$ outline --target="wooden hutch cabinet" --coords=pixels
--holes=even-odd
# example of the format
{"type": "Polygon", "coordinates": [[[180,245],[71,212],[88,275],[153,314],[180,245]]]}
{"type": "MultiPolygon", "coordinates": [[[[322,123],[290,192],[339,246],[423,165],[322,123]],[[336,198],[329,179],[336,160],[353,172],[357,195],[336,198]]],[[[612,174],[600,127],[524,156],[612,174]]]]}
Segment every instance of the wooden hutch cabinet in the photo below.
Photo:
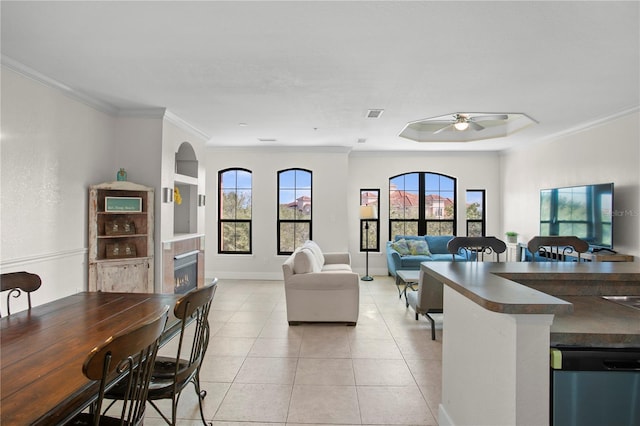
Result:
{"type": "Polygon", "coordinates": [[[90,186],[89,204],[89,291],[126,292],[154,292],[154,189],[149,187],[125,181],[117,181],[90,186]]]}

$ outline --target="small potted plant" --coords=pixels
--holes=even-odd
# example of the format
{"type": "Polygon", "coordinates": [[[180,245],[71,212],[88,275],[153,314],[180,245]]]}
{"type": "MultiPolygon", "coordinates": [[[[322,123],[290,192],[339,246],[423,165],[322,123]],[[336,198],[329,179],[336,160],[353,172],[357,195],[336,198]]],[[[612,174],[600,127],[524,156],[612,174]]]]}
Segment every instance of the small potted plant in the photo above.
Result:
{"type": "Polygon", "coordinates": [[[518,233],[513,231],[508,231],[504,234],[507,236],[507,242],[510,243],[517,243],[517,239],[518,233]]]}

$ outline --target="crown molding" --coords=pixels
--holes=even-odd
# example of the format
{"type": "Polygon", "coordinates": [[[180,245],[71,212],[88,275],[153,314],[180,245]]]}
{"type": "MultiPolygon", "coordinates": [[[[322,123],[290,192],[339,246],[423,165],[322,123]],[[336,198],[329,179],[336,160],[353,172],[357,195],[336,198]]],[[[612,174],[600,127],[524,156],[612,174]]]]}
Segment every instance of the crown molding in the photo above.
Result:
{"type": "Polygon", "coordinates": [[[348,154],[352,151],[352,147],[340,146],[289,146],[277,145],[259,146],[255,147],[251,146],[240,146],[236,147],[227,145],[223,146],[216,146],[208,145],[206,150],[218,152],[248,152],[253,153],[257,152],[280,153],[325,153],[330,154],[334,153],[343,154],[348,154]]]}
{"type": "Polygon", "coordinates": [[[537,142],[546,142],[576,134],[585,131],[595,128],[612,121],[634,113],[640,112],[640,106],[634,106],[629,108],[628,108],[609,115],[598,118],[590,121],[555,133],[544,137],[537,140],[537,142]]]}
{"type": "Polygon", "coordinates": [[[211,137],[204,132],[169,111],[163,107],[154,107],[134,109],[119,108],[106,102],[97,99],[70,87],[31,68],[3,54],[0,57],[0,62],[2,65],[26,78],[30,79],[48,87],[58,90],[67,96],[88,106],[112,116],[119,117],[149,118],[158,119],[165,119],[183,130],[194,134],[202,138],[206,143],[211,137]]]}
{"type": "Polygon", "coordinates": [[[57,89],[65,95],[71,98],[95,109],[110,115],[117,115],[118,109],[114,106],[108,103],[96,99],[88,95],[70,87],[35,70],[3,54],[0,59],[2,65],[21,75],[26,78],[30,79],[51,88],[57,89]]]}
{"type": "Polygon", "coordinates": [[[203,139],[205,143],[211,139],[211,137],[203,131],[187,122],[175,114],[167,110],[164,113],[164,118],[169,122],[173,124],[183,130],[196,135],[203,139]]]}

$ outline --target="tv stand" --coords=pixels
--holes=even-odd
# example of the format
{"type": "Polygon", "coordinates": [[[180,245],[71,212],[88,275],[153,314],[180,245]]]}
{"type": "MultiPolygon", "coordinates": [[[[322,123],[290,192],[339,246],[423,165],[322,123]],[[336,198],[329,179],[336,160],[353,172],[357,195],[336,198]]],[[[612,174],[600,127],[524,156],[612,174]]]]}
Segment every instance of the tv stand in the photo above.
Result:
{"type": "MultiPolygon", "coordinates": [[[[586,261],[599,262],[633,262],[634,258],[632,255],[619,254],[610,250],[604,249],[596,251],[595,249],[591,252],[582,253],[580,257],[586,261]]],[[[577,257],[577,254],[573,253],[567,253],[567,257],[577,257]]]]}

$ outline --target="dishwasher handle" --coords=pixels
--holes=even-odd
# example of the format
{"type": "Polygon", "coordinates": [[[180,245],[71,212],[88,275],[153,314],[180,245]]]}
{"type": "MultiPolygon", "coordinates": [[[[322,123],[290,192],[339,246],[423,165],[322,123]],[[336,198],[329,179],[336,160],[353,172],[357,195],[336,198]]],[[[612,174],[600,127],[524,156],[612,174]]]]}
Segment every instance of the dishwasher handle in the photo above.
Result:
{"type": "Polygon", "coordinates": [[[626,359],[627,360],[621,359],[603,359],[603,365],[607,370],[616,371],[636,371],[640,372],[640,360],[626,359]]]}

